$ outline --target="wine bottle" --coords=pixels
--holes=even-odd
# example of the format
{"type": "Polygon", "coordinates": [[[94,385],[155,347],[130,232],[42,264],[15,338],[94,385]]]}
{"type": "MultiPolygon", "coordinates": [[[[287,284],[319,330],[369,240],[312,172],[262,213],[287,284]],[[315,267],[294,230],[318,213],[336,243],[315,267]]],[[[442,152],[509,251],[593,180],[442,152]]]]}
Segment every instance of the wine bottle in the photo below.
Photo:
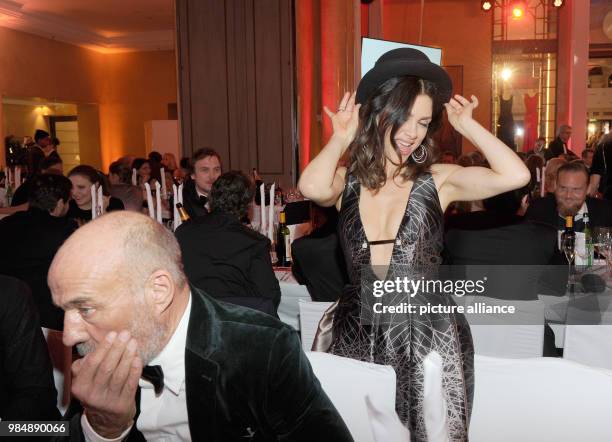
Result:
{"type": "Polygon", "coordinates": [[[280,212],[280,222],[278,227],[277,236],[277,240],[276,249],[277,253],[278,265],[284,267],[290,267],[292,259],[291,258],[291,250],[290,231],[286,224],[285,212],[280,212]]]}
{"type": "Polygon", "coordinates": [[[181,203],[177,203],[176,206],[178,212],[181,220],[183,222],[189,221],[190,217],[185,209],[181,203]]]}
{"type": "Polygon", "coordinates": [[[573,215],[565,216],[565,228],[561,235],[561,239],[562,251],[564,252],[569,264],[573,264],[575,253],[575,234],[573,224],[573,215]]]}

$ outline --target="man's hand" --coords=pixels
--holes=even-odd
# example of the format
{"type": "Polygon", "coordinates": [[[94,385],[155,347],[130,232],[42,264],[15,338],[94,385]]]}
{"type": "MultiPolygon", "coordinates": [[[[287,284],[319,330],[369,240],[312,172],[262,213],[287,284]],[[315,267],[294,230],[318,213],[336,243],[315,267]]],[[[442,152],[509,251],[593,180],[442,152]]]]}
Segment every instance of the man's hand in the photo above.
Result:
{"type": "Polygon", "coordinates": [[[95,350],[72,364],[73,379],[71,392],[82,402],[88,421],[98,435],[108,438],[115,438],[121,435],[132,423],[136,412],[135,395],[143,368],[142,363],[136,352],[137,343],[127,331],[122,331],[118,336],[116,332],[110,332],[101,344],[97,346],[95,350]]]}

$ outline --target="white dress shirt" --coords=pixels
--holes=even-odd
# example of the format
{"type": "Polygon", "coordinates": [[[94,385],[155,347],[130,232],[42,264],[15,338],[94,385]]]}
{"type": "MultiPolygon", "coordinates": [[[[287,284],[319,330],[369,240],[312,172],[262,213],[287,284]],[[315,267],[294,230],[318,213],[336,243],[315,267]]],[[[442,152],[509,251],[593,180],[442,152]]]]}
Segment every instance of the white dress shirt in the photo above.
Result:
{"type": "MultiPolygon", "coordinates": [[[[164,375],[164,387],[160,395],[156,396],[152,384],[140,378],[139,385],[141,387],[140,414],[137,421],[137,427],[143,435],[147,441],[191,441],[191,437],[188,422],[185,382],[185,350],[188,326],[191,308],[191,295],[190,293],[188,304],[176,330],[165,347],[148,365],[161,365],[164,375]]],[[[100,436],[93,430],[84,412],[81,421],[84,436],[87,442],[118,442],[125,438],[131,429],[131,427],[116,439],[108,439],[100,436]]]]}

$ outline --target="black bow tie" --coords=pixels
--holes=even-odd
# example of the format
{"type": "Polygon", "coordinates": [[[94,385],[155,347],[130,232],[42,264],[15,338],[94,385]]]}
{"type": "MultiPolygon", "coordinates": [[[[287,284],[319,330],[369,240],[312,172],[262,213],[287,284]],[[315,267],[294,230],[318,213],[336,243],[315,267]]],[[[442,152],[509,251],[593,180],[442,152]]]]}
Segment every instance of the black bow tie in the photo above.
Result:
{"type": "Polygon", "coordinates": [[[162,368],[158,365],[153,366],[144,366],[142,373],[141,378],[152,383],[154,387],[155,394],[158,395],[162,392],[164,385],[164,377],[162,368]]]}
{"type": "Polygon", "coordinates": [[[206,196],[199,195],[199,201],[202,207],[206,206],[208,200],[206,196]]]}

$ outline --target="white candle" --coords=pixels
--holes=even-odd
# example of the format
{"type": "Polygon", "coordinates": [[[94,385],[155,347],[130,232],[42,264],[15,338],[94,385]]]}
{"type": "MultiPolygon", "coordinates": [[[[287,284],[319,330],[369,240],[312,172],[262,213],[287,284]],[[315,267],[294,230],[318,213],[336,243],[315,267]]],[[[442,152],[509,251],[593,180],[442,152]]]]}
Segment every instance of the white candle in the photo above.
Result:
{"type": "Polygon", "coordinates": [[[96,210],[96,205],[97,193],[95,184],[92,184],[91,189],[91,208],[92,220],[96,218],[97,215],[96,210]]]}
{"type": "Polygon", "coordinates": [[[161,186],[162,198],[165,200],[167,197],[166,176],[165,178],[165,170],[162,166],[162,168],[160,168],[161,180],[161,186]]]}
{"type": "Polygon", "coordinates": [[[174,205],[173,210],[173,230],[177,229],[181,222],[179,214],[176,205],[179,201],[178,200],[178,190],[177,186],[174,184],[172,185],[173,191],[173,201],[174,205]]]}
{"type": "Polygon", "coordinates": [[[540,168],[538,167],[536,167],[536,181],[539,183],[541,181],[540,176],[540,168]]]}
{"type": "Polygon", "coordinates": [[[156,181],[155,183],[156,193],[156,216],[157,220],[161,225],[162,221],[162,216],[161,195],[161,187],[160,183],[156,181]]]}
{"type": "Polygon", "coordinates": [[[269,215],[268,220],[269,218],[268,227],[268,237],[272,243],[273,242],[274,242],[273,234],[274,220],[274,212],[275,206],[274,201],[275,183],[271,184],[270,193],[269,215]]]}
{"type": "Polygon", "coordinates": [[[545,181],[546,173],[546,168],[545,165],[542,169],[541,178],[541,197],[544,197],[546,192],[545,189],[546,185],[545,181]]]}
{"type": "Polygon", "coordinates": [[[138,185],[137,174],[137,169],[133,168],[132,171],[132,184],[136,186],[138,185]]]}
{"type": "Polygon", "coordinates": [[[103,191],[102,186],[99,186],[97,190],[97,198],[96,202],[97,208],[97,216],[100,215],[104,214],[104,204],[103,191]]]}
{"type": "Polygon", "coordinates": [[[260,187],[260,207],[261,219],[260,232],[263,234],[267,234],[266,229],[267,225],[266,221],[265,200],[265,186],[263,182],[260,187]]]}
{"type": "Polygon", "coordinates": [[[178,200],[182,205],[183,203],[183,184],[181,183],[178,187],[178,200]]]}
{"type": "Polygon", "coordinates": [[[145,183],[145,188],[147,196],[147,203],[148,207],[149,215],[151,218],[155,219],[154,208],[152,195],[151,188],[149,183],[145,183]]]}
{"type": "Polygon", "coordinates": [[[21,168],[20,166],[16,166],[15,169],[15,173],[14,180],[15,178],[14,190],[16,190],[21,184],[21,168]]]}

